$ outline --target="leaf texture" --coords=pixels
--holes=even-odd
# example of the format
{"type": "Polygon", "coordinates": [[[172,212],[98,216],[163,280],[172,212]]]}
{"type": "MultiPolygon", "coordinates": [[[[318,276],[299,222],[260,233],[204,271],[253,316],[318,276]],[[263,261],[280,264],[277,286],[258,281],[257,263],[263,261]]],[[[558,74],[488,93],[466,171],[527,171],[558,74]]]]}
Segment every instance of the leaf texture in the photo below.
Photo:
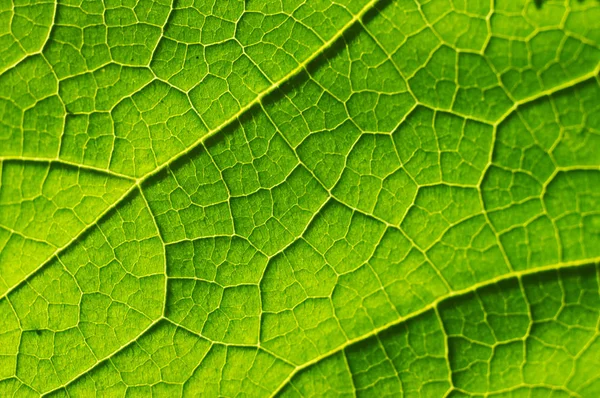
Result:
{"type": "Polygon", "coordinates": [[[507,1],[421,0],[224,0],[73,1],[13,0],[0,5],[0,397],[267,396],[298,397],[596,397],[600,395],[600,8],[596,0],[507,1]]]}

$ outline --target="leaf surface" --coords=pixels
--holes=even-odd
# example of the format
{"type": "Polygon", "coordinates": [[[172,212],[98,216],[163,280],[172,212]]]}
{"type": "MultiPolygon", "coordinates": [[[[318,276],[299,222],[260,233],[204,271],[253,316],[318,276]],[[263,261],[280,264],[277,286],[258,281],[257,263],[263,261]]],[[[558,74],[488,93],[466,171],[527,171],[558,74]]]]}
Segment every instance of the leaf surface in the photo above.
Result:
{"type": "Polygon", "coordinates": [[[366,396],[445,397],[598,396],[600,392],[600,269],[600,8],[596,1],[282,1],[221,1],[57,2],[16,0],[0,8],[0,396],[366,396]]]}

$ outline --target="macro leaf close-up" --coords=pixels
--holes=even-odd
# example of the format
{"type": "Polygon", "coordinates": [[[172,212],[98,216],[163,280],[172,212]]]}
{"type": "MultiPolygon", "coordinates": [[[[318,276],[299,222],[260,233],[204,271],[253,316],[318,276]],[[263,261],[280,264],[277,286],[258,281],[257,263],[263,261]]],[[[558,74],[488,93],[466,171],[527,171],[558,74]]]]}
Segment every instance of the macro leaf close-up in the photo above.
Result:
{"type": "Polygon", "coordinates": [[[600,1],[587,0],[0,0],[0,397],[412,397],[598,398],[600,387],[600,1]]]}

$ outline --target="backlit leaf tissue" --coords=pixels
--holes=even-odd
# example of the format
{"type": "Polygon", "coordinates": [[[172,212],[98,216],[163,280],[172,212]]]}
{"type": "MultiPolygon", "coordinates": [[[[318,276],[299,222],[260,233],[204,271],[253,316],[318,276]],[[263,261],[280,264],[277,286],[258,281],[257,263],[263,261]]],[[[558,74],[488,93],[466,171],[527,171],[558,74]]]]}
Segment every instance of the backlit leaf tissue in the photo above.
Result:
{"type": "Polygon", "coordinates": [[[0,0],[0,397],[398,397],[591,398],[600,397],[600,2],[593,0],[0,0]]]}

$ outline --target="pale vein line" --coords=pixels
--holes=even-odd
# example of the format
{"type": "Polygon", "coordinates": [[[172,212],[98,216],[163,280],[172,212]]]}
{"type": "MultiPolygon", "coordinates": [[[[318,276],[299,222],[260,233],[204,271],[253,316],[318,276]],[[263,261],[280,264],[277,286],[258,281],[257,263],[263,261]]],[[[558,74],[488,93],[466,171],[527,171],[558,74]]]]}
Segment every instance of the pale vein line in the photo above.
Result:
{"type": "Polygon", "coordinates": [[[486,281],[475,284],[468,288],[451,292],[444,296],[439,297],[428,305],[420,309],[386,324],[356,338],[349,340],[336,348],[297,367],[280,385],[271,396],[276,396],[292,379],[297,374],[304,369],[316,364],[322,360],[342,351],[355,343],[369,339],[390,328],[415,318],[430,310],[435,309],[443,302],[454,297],[465,295],[487,286],[499,283],[503,281],[549,271],[559,271],[564,269],[580,267],[600,262],[600,257],[557,264],[524,270],[511,272],[486,281]]]}
{"type": "Polygon", "coordinates": [[[352,26],[363,18],[365,14],[375,8],[382,0],[370,0],[364,7],[333,36],[327,41],[315,52],[290,72],[264,90],[250,102],[229,118],[203,136],[198,139],[185,150],[172,157],[155,170],[147,173],[138,178],[138,180],[145,180],[149,177],[157,174],[174,162],[189,153],[205,140],[223,130],[238,119],[249,110],[280,88],[289,81],[303,72],[307,70],[308,65],[321,56],[339,40],[352,26]]]}

